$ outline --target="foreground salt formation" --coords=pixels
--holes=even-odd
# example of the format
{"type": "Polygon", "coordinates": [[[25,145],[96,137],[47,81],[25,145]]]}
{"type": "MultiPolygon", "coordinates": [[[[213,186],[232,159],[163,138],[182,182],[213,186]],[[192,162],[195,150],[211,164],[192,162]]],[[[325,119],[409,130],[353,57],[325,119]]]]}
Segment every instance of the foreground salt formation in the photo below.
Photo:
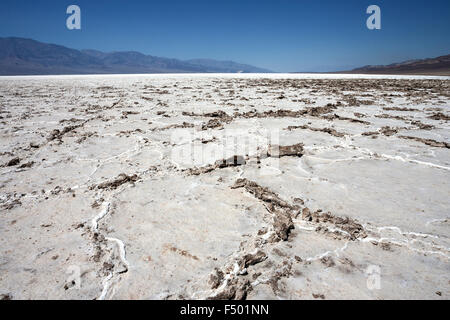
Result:
{"type": "Polygon", "coordinates": [[[163,75],[155,76],[85,76],[0,78],[0,299],[266,299],[448,299],[450,290],[450,174],[449,79],[341,76],[269,75],[163,75]]]}

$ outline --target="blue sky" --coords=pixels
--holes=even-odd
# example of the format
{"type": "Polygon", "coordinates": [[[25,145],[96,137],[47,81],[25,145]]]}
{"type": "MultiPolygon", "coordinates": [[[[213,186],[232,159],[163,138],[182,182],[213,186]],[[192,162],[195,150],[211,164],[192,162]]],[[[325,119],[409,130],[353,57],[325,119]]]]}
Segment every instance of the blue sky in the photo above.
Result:
{"type": "Polygon", "coordinates": [[[247,63],[281,72],[298,71],[332,71],[370,64],[387,64],[410,59],[432,57],[450,53],[450,0],[386,0],[352,0],[344,1],[318,0],[224,1],[167,0],[163,1],[111,0],[27,0],[0,0],[0,37],[13,36],[31,38],[44,42],[54,43],[77,49],[95,49],[105,51],[133,50],[152,55],[182,59],[209,58],[247,63]],[[366,7],[376,3],[381,9],[382,30],[367,30],[366,25],[366,7]],[[81,30],[67,30],[66,25],[66,7],[75,3],[81,7],[81,30]]]}

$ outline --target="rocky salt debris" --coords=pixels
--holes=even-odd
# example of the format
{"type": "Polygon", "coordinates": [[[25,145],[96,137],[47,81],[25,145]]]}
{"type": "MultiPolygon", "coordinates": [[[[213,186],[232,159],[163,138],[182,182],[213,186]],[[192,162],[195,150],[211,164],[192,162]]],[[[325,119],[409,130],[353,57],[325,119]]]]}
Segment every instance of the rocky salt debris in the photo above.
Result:
{"type": "Polygon", "coordinates": [[[231,186],[232,189],[243,188],[258,199],[266,203],[268,211],[274,214],[273,228],[278,239],[287,240],[290,232],[294,227],[291,217],[297,217],[301,213],[301,218],[306,221],[311,222],[315,224],[319,224],[319,230],[326,229],[326,225],[331,225],[335,228],[342,231],[352,240],[365,237],[366,233],[362,225],[355,221],[347,217],[338,217],[334,216],[330,213],[324,213],[320,210],[312,212],[307,208],[302,208],[298,205],[293,205],[282,199],[275,193],[269,189],[259,185],[255,182],[242,178],[237,180],[233,186],[231,186]]]}
{"type": "Polygon", "coordinates": [[[295,228],[292,219],[292,214],[290,210],[286,211],[287,210],[282,210],[272,207],[274,206],[269,206],[269,210],[274,214],[273,226],[275,234],[275,237],[269,238],[269,242],[273,242],[279,239],[284,241],[288,240],[291,230],[295,228]]]}
{"type": "Polygon", "coordinates": [[[129,115],[137,115],[141,113],[137,111],[126,110],[128,111],[122,111],[122,114],[121,119],[127,119],[129,115]]]}
{"type": "Polygon", "coordinates": [[[9,293],[5,293],[7,294],[0,294],[0,300],[13,300],[13,296],[9,293]]]}
{"type": "Polygon", "coordinates": [[[216,111],[208,113],[205,113],[201,116],[206,117],[208,117],[217,118],[224,122],[230,123],[233,119],[234,118],[230,116],[225,112],[221,110],[218,111],[216,111]]]}
{"type": "Polygon", "coordinates": [[[329,121],[338,120],[347,121],[355,123],[365,124],[366,125],[370,125],[371,123],[367,121],[362,120],[348,117],[340,116],[336,114],[332,114],[334,115],[330,115],[322,116],[322,118],[329,121]]]}
{"type": "MultiPolygon", "coordinates": [[[[198,175],[208,173],[214,170],[229,167],[234,167],[238,166],[245,165],[249,159],[239,155],[235,155],[227,159],[218,160],[213,164],[202,167],[191,168],[184,170],[190,175],[198,175]]],[[[279,158],[287,156],[301,157],[304,153],[303,147],[305,146],[301,143],[287,146],[273,145],[269,145],[267,151],[260,155],[256,156],[257,162],[264,158],[270,157],[279,158]]]]}
{"type": "Polygon", "coordinates": [[[421,111],[418,109],[414,108],[398,107],[383,107],[382,109],[386,111],[401,111],[412,112],[421,111]]]}
{"type": "Polygon", "coordinates": [[[442,113],[438,112],[439,113],[434,113],[434,114],[428,117],[429,118],[435,120],[441,120],[448,121],[450,120],[450,116],[446,115],[442,113]]]}
{"type": "Polygon", "coordinates": [[[176,247],[170,245],[166,245],[164,248],[164,250],[168,250],[172,252],[176,253],[182,256],[195,260],[200,260],[198,257],[190,253],[186,250],[183,250],[176,247]]]}
{"type": "Polygon", "coordinates": [[[431,130],[435,128],[435,126],[429,124],[425,124],[422,122],[418,120],[414,120],[409,122],[410,124],[415,126],[422,130],[431,130]]]}
{"type": "Polygon", "coordinates": [[[208,282],[210,285],[212,289],[217,289],[220,285],[224,279],[225,275],[220,269],[216,268],[215,268],[213,272],[210,275],[208,282]]]}
{"type": "Polygon", "coordinates": [[[243,165],[247,164],[246,163],[246,161],[244,157],[239,155],[235,155],[226,159],[217,160],[214,164],[208,165],[203,167],[199,167],[191,168],[184,170],[185,171],[190,175],[198,175],[210,172],[217,169],[221,169],[229,167],[235,167],[243,165]]]}
{"type": "Polygon", "coordinates": [[[271,288],[274,294],[279,294],[282,290],[280,287],[279,283],[282,278],[285,278],[290,276],[293,275],[292,269],[293,265],[292,261],[286,260],[280,264],[274,267],[272,272],[268,274],[268,279],[266,282],[271,288]]]}
{"type": "Polygon", "coordinates": [[[306,110],[306,114],[317,117],[331,112],[338,108],[337,107],[337,106],[341,106],[341,104],[339,101],[336,105],[334,104],[330,104],[330,103],[325,106],[321,107],[315,107],[309,108],[306,110]]]}
{"type": "Polygon", "coordinates": [[[15,157],[13,158],[7,162],[4,166],[7,167],[15,166],[19,164],[21,160],[19,157],[15,157]]]}
{"type": "Polygon", "coordinates": [[[36,163],[33,161],[28,161],[30,162],[23,163],[18,166],[19,169],[30,168],[36,163]]]}
{"type": "Polygon", "coordinates": [[[117,177],[105,182],[101,183],[100,184],[91,186],[90,189],[102,189],[113,190],[126,183],[133,183],[139,180],[138,174],[128,175],[124,173],[120,173],[117,177]]]}
{"type": "Polygon", "coordinates": [[[221,110],[217,110],[219,111],[209,112],[210,113],[197,114],[193,112],[185,112],[187,111],[182,112],[182,115],[186,116],[197,117],[202,117],[213,118],[206,122],[201,125],[201,129],[203,130],[212,129],[223,129],[224,124],[227,124],[233,121],[233,117],[230,116],[225,112],[221,110]]]}
{"type": "Polygon", "coordinates": [[[17,206],[19,206],[23,203],[19,200],[21,199],[12,199],[3,203],[0,203],[1,208],[5,210],[8,210],[12,209],[17,206]]]}
{"type": "Polygon", "coordinates": [[[236,112],[234,115],[235,117],[248,118],[283,118],[290,117],[295,118],[307,116],[307,115],[315,117],[320,117],[326,114],[331,112],[337,108],[337,106],[332,104],[328,104],[328,105],[320,107],[312,107],[300,110],[294,111],[295,110],[280,109],[275,111],[271,110],[262,112],[252,111],[241,113],[236,112]]]}
{"type": "Polygon", "coordinates": [[[386,126],[385,126],[380,129],[380,133],[386,136],[391,136],[397,133],[398,131],[398,129],[393,128],[386,126]]]}
{"type": "Polygon", "coordinates": [[[250,268],[252,268],[263,262],[267,259],[267,254],[260,248],[256,248],[251,253],[249,248],[245,248],[240,256],[222,270],[215,268],[209,278],[208,283],[215,292],[206,299],[221,300],[245,300],[249,292],[253,290],[251,282],[257,279],[262,274],[250,268]]]}
{"type": "Polygon", "coordinates": [[[267,259],[267,257],[266,253],[261,250],[256,250],[256,252],[254,253],[248,253],[243,256],[239,263],[240,267],[242,268],[246,268],[253,265],[257,264],[267,259]]]}
{"type": "MultiPolygon", "coordinates": [[[[111,245],[111,238],[106,238],[99,230],[95,231],[85,223],[78,223],[78,225],[74,225],[74,228],[83,230],[82,236],[89,240],[91,242],[92,248],[90,259],[91,260],[97,263],[101,266],[97,272],[100,277],[107,277],[112,274],[122,274],[128,272],[128,266],[127,262],[122,260],[121,253],[117,251],[115,247],[111,245]]],[[[68,287],[70,288],[72,284],[67,283],[68,287]]]]}
{"type": "Polygon", "coordinates": [[[288,126],[286,129],[290,131],[297,129],[305,129],[317,132],[323,132],[331,135],[337,137],[343,137],[347,134],[340,132],[339,132],[332,128],[316,128],[306,125],[301,125],[299,126],[288,126]]]}
{"type": "Polygon", "coordinates": [[[63,136],[70,132],[71,132],[78,128],[82,127],[84,123],[83,124],[67,126],[61,129],[56,129],[52,130],[50,134],[48,135],[47,139],[49,142],[55,140],[57,140],[60,144],[62,141],[63,136]]]}
{"type": "Polygon", "coordinates": [[[246,163],[246,161],[244,157],[242,156],[236,155],[227,159],[221,160],[216,161],[215,165],[219,168],[233,167],[238,166],[245,165],[246,163]]]}
{"type": "Polygon", "coordinates": [[[298,144],[286,146],[274,145],[269,145],[267,152],[267,157],[272,157],[279,158],[287,156],[301,157],[304,153],[303,147],[305,146],[301,143],[298,143],[298,144]]]}
{"type": "Polygon", "coordinates": [[[423,143],[430,146],[435,147],[445,148],[450,149],[450,143],[445,142],[441,142],[431,139],[419,138],[421,137],[405,136],[402,135],[397,137],[403,139],[411,140],[423,143]]]}
{"type": "Polygon", "coordinates": [[[373,131],[367,132],[362,133],[363,136],[375,136],[381,134],[385,136],[392,136],[398,133],[398,130],[402,129],[406,129],[404,128],[393,128],[388,126],[384,126],[377,131],[373,131]]]}
{"type": "Polygon", "coordinates": [[[83,119],[75,118],[72,118],[68,119],[63,119],[58,122],[61,124],[68,122],[74,122],[72,123],[82,122],[85,120],[83,119]]]}
{"type": "Polygon", "coordinates": [[[255,196],[254,197],[267,203],[273,204],[281,208],[285,208],[289,209],[294,208],[286,201],[280,198],[276,193],[265,187],[260,186],[256,182],[249,180],[245,178],[241,178],[236,180],[233,186],[231,186],[231,189],[244,188],[248,192],[255,196]]]}
{"type": "Polygon", "coordinates": [[[188,175],[198,175],[208,173],[216,169],[217,169],[217,167],[213,165],[207,165],[209,166],[191,168],[184,170],[188,175]]]}
{"type": "Polygon", "coordinates": [[[394,115],[388,114],[378,114],[374,117],[385,119],[390,119],[399,120],[407,122],[411,121],[411,120],[405,117],[401,116],[394,115]]]}
{"type": "Polygon", "coordinates": [[[273,110],[262,112],[252,111],[241,113],[234,113],[235,117],[250,118],[281,118],[290,117],[295,118],[303,116],[308,112],[305,110],[295,111],[291,110],[279,109],[280,110],[273,111],[273,110]]]}
{"type": "Polygon", "coordinates": [[[239,264],[236,262],[225,267],[223,271],[216,267],[209,277],[208,283],[212,289],[216,292],[206,298],[210,300],[244,300],[247,296],[248,291],[252,290],[252,289],[246,269],[242,269],[242,265],[246,263],[241,261],[240,260],[241,267],[239,270],[239,264]]]}
{"type": "Polygon", "coordinates": [[[238,278],[233,278],[232,280],[228,280],[228,282],[226,286],[221,292],[214,296],[207,298],[210,300],[245,300],[247,296],[247,292],[251,290],[251,285],[250,280],[246,279],[238,278]]]}
{"type": "Polygon", "coordinates": [[[202,130],[213,129],[223,129],[223,125],[221,121],[217,119],[211,119],[206,123],[202,124],[202,130]]]}
{"type": "Polygon", "coordinates": [[[300,210],[300,206],[296,205],[292,205],[281,199],[278,195],[267,188],[260,186],[255,182],[242,178],[237,180],[231,189],[243,188],[256,198],[266,203],[266,208],[273,216],[273,224],[274,234],[269,241],[273,242],[278,240],[282,240],[284,241],[288,239],[290,231],[294,228],[292,217],[297,215],[300,210]]]}
{"type": "Polygon", "coordinates": [[[379,135],[379,132],[377,131],[367,131],[369,132],[364,132],[360,135],[365,136],[372,136],[372,138],[378,138],[375,136],[379,135]]]}
{"type": "MultiPolygon", "coordinates": [[[[257,184],[256,182],[243,178],[236,180],[231,189],[243,188],[256,198],[264,202],[266,208],[272,217],[272,224],[271,228],[273,232],[266,241],[261,241],[261,235],[265,234],[267,230],[260,232],[253,238],[241,244],[240,254],[226,267],[222,271],[216,268],[210,275],[209,282],[211,289],[219,291],[209,297],[209,299],[241,300],[246,298],[248,293],[253,289],[251,283],[257,279],[262,274],[258,270],[257,266],[268,259],[265,247],[269,244],[288,240],[290,232],[294,227],[292,217],[300,213],[300,207],[297,205],[291,205],[282,199],[275,193],[268,189],[257,184]]],[[[287,270],[285,266],[290,264],[285,262],[282,266],[275,267],[273,272],[269,271],[270,276],[267,281],[275,287],[279,279],[290,274],[291,264],[287,270]]]]}
{"type": "Polygon", "coordinates": [[[194,124],[186,122],[184,122],[180,124],[173,124],[160,128],[154,128],[150,130],[152,131],[163,131],[172,129],[183,128],[194,128],[195,126],[194,124]]]}
{"type": "Polygon", "coordinates": [[[363,226],[354,220],[350,218],[346,217],[337,217],[328,212],[325,213],[320,210],[312,212],[307,208],[303,208],[301,218],[306,221],[310,222],[314,224],[319,224],[316,229],[316,231],[321,231],[334,233],[336,227],[338,233],[343,234],[351,240],[355,240],[359,238],[365,238],[367,234],[363,226]],[[332,228],[331,232],[329,227],[333,227],[332,228]]]}

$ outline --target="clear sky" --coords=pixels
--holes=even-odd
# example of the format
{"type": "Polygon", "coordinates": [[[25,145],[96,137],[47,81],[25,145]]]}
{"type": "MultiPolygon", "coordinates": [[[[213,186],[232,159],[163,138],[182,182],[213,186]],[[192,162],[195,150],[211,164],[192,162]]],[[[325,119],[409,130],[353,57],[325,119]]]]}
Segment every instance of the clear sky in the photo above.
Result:
{"type": "Polygon", "coordinates": [[[143,1],[131,0],[0,0],[0,37],[17,36],[58,44],[77,49],[95,49],[103,51],[137,51],[147,54],[181,59],[206,58],[238,61],[281,72],[296,71],[332,71],[370,64],[387,64],[405,60],[450,54],[450,0],[341,0],[275,0],[207,1],[185,0],[143,1]],[[67,30],[66,25],[66,7],[75,3],[81,7],[81,30],[67,30]],[[366,7],[376,3],[381,9],[381,30],[369,30],[366,26],[366,7]]]}

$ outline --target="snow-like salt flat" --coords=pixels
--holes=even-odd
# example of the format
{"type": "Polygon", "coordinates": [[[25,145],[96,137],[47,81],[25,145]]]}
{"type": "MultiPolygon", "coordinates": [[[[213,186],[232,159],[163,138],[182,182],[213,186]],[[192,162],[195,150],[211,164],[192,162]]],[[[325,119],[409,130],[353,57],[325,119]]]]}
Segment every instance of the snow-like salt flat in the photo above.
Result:
{"type": "Polygon", "coordinates": [[[335,74],[173,74],[169,75],[105,75],[0,77],[0,299],[422,299],[450,299],[450,77],[341,75],[335,74]]]}

